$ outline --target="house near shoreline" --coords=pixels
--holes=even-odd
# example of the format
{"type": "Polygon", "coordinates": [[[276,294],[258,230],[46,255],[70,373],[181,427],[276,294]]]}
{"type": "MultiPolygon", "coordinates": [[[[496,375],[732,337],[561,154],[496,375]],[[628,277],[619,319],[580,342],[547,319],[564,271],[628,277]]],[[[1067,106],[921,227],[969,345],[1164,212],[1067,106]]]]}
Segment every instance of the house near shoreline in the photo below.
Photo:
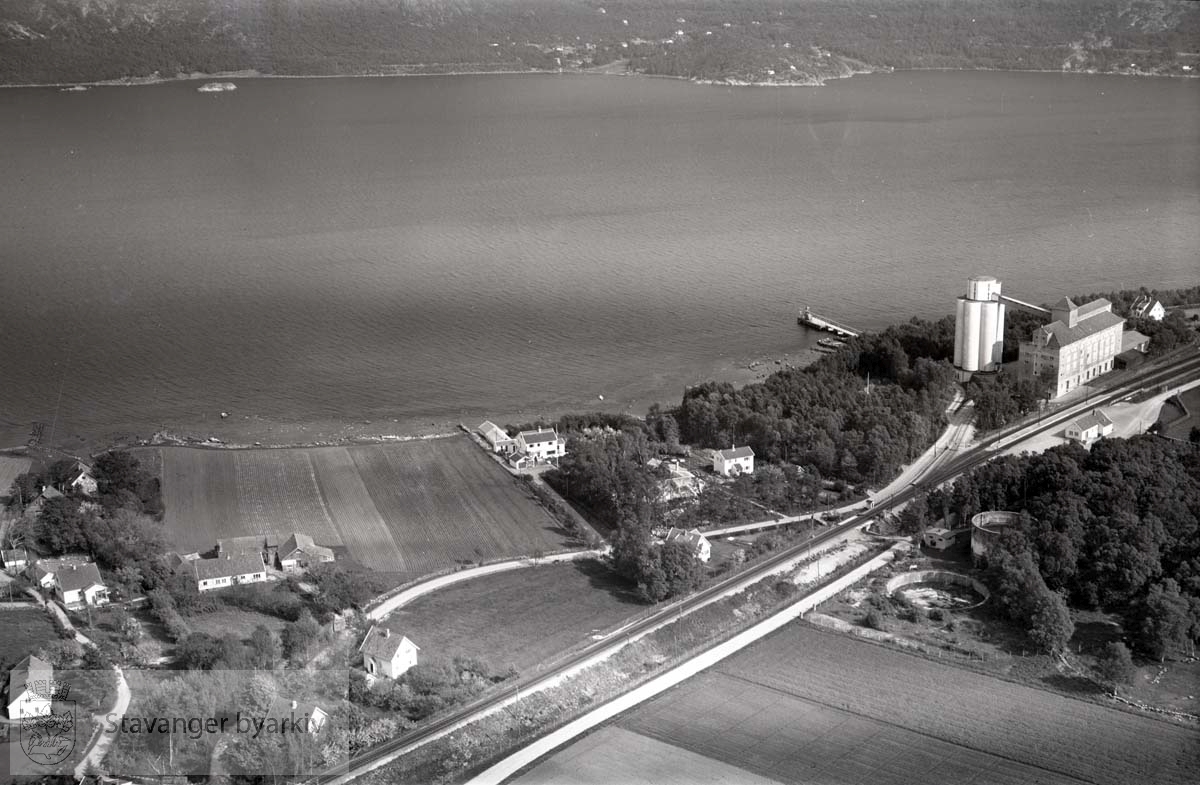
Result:
{"type": "Polygon", "coordinates": [[[754,453],[751,447],[747,446],[739,447],[732,446],[725,450],[714,450],[713,455],[713,469],[716,473],[726,477],[734,477],[744,474],[754,474],[754,453]]]}
{"type": "Polygon", "coordinates": [[[373,625],[368,631],[359,649],[363,656],[364,666],[368,674],[395,679],[417,664],[419,647],[406,636],[396,634],[386,627],[373,625]]]}
{"type": "Polygon", "coordinates": [[[312,537],[303,533],[293,532],[277,550],[279,568],[286,572],[301,572],[315,564],[331,562],[335,560],[334,552],[329,548],[315,544],[312,537]]]}
{"type": "Polygon", "coordinates": [[[1134,318],[1146,318],[1158,321],[1162,321],[1166,314],[1165,307],[1156,299],[1150,297],[1150,295],[1144,294],[1138,297],[1133,303],[1130,309],[1130,315],[1134,318]]]}
{"type": "Polygon", "coordinates": [[[491,448],[492,452],[507,456],[517,451],[517,441],[506,432],[490,421],[484,421],[476,430],[481,435],[491,448]]]}
{"type": "Polygon", "coordinates": [[[536,463],[556,462],[558,458],[566,454],[566,440],[557,434],[556,430],[539,428],[535,430],[520,432],[516,438],[517,451],[528,456],[536,463]]]}
{"type": "Polygon", "coordinates": [[[85,564],[63,566],[54,573],[54,591],[56,596],[63,605],[69,609],[76,609],[86,607],[96,607],[108,604],[110,600],[108,590],[95,563],[89,562],[85,564]]]}
{"type": "Polygon", "coordinates": [[[664,543],[681,542],[687,546],[695,558],[706,563],[711,559],[711,543],[696,529],[686,530],[672,527],[664,539],[664,543]]]}
{"type": "Polygon", "coordinates": [[[263,582],[268,579],[267,568],[260,553],[247,552],[229,556],[210,559],[198,559],[189,562],[191,573],[197,583],[197,587],[200,592],[209,591],[238,585],[263,582]]]}
{"type": "Polygon", "coordinates": [[[1113,433],[1113,422],[1101,411],[1097,410],[1073,421],[1068,425],[1065,431],[1066,438],[1086,444],[1113,433]]]}
{"type": "Polygon", "coordinates": [[[93,475],[91,468],[81,462],[76,462],[66,482],[67,487],[86,496],[92,496],[97,492],[98,486],[97,481],[93,475]]]}
{"type": "Polygon", "coordinates": [[[51,703],[50,692],[53,679],[53,667],[34,655],[27,655],[10,670],[6,696],[7,716],[12,721],[20,720],[30,717],[45,716],[51,714],[51,703]]]}

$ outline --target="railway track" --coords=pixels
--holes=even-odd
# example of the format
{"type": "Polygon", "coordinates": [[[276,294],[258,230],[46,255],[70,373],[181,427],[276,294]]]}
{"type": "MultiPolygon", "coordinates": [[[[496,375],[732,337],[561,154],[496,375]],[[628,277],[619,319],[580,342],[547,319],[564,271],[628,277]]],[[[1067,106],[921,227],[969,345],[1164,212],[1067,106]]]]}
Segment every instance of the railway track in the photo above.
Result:
{"type": "Polygon", "coordinates": [[[654,614],[636,622],[617,635],[592,644],[558,663],[550,670],[522,678],[499,693],[482,697],[441,718],[353,757],[347,764],[307,780],[309,785],[331,785],[348,781],[505,705],[521,693],[547,686],[567,673],[615,652],[629,641],[674,621],[730,592],[737,591],[770,575],[814,546],[822,544],[908,502],[925,488],[936,487],[991,459],[1006,440],[1017,442],[1059,428],[1086,409],[1105,405],[1146,389],[1172,384],[1200,376],[1200,355],[1189,355],[1176,360],[1166,367],[1146,370],[1093,397],[1084,404],[1070,406],[1033,424],[1023,422],[992,435],[973,448],[938,466],[902,491],[876,503],[871,509],[854,514],[811,539],[776,553],[742,573],[723,579],[699,592],[669,605],[654,614]]]}

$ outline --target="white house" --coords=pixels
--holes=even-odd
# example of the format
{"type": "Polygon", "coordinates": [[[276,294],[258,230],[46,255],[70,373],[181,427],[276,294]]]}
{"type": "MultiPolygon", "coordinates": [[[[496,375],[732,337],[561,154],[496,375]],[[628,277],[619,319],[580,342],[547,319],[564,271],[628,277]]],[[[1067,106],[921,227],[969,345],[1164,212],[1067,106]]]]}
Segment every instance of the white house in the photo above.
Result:
{"type": "Polygon", "coordinates": [[[730,446],[730,449],[713,451],[713,470],[723,476],[736,476],[742,474],[752,474],[754,470],[754,452],[748,445],[740,448],[730,446]]]}
{"type": "Polygon", "coordinates": [[[278,549],[278,560],[281,569],[287,572],[295,572],[302,571],[315,564],[335,561],[334,551],[327,547],[316,545],[309,535],[302,533],[292,533],[278,549]]]}
{"type": "Polygon", "coordinates": [[[90,496],[96,493],[98,486],[97,481],[93,475],[90,468],[81,462],[77,462],[67,480],[67,487],[75,490],[85,495],[90,496]]]}
{"type": "Polygon", "coordinates": [[[261,554],[252,552],[232,555],[224,558],[190,560],[191,570],[200,592],[224,588],[235,585],[267,581],[267,570],[261,554]]]}
{"type": "Polygon", "coordinates": [[[494,453],[508,455],[517,450],[517,441],[511,437],[503,430],[490,421],[485,421],[477,428],[477,432],[483,437],[494,453]]]}
{"type": "Polygon", "coordinates": [[[687,545],[694,556],[702,562],[708,562],[711,557],[711,543],[696,529],[686,530],[672,527],[663,540],[667,543],[680,541],[687,545]]]}
{"type": "Polygon", "coordinates": [[[29,563],[28,553],[22,548],[18,548],[0,551],[0,559],[3,563],[3,568],[11,574],[15,574],[27,568],[29,563]]]}
{"type": "Polygon", "coordinates": [[[10,673],[7,691],[7,713],[10,720],[17,720],[29,717],[48,715],[51,711],[50,683],[53,678],[53,669],[49,664],[32,655],[28,655],[13,667],[10,673]]]}
{"type": "Polygon", "coordinates": [[[939,527],[934,527],[925,530],[922,540],[925,546],[940,550],[944,550],[954,545],[956,541],[956,534],[952,531],[948,529],[939,527]]]}
{"type": "Polygon", "coordinates": [[[556,459],[566,454],[566,441],[552,429],[539,429],[532,431],[521,431],[517,437],[517,451],[527,455],[537,463],[542,463],[556,459]]]}
{"type": "Polygon", "coordinates": [[[395,679],[417,664],[419,647],[405,636],[393,633],[389,628],[372,625],[359,649],[363,655],[364,666],[369,674],[395,679]]]}
{"type": "Polygon", "coordinates": [[[1157,299],[1153,299],[1148,295],[1142,294],[1134,302],[1131,307],[1130,313],[1132,317],[1139,318],[1147,318],[1157,321],[1161,321],[1165,316],[1166,312],[1164,307],[1157,299]]]}
{"type": "Polygon", "coordinates": [[[280,727],[291,727],[300,732],[306,732],[312,735],[318,735],[328,719],[328,714],[319,706],[314,703],[287,699],[278,697],[273,700],[268,709],[266,717],[280,721],[287,720],[290,725],[284,726],[281,721],[280,727]]]}
{"type": "Polygon", "coordinates": [[[1111,434],[1113,427],[1112,421],[1101,411],[1097,410],[1070,423],[1067,427],[1065,432],[1066,438],[1084,443],[1090,442],[1096,439],[1111,434]]]}
{"type": "Polygon", "coordinates": [[[109,603],[108,591],[96,565],[90,562],[82,565],[64,565],[54,572],[54,588],[57,598],[68,608],[81,608],[87,606],[99,606],[109,603]]]}

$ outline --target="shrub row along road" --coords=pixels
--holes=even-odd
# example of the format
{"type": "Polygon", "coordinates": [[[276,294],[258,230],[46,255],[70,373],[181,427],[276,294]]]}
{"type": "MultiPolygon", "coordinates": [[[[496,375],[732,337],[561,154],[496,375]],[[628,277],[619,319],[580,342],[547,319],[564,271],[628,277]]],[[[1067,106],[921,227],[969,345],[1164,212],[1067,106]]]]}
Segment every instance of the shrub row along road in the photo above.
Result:
{"type": "Polygon", "coordinates": [[[921,485],[932,487],[946,482],[988,460],[1001,448],[1010,448],[1017,442],[1061,427],[1086,409],[1102,406],[1145,388],[1176,384],[1200,376],[1200,356],[1190,353],[1163,366],[1148,369],[1084,403],[1067,408],[1034,424],[1019,424],[984,439],[976,446],[930,472],[904,490],[880,501],[870,510],[855,515],[823,532],[813,539],[774,554],[743,572],[720,581],[633,624],[618,635],[590,645],[548,671],[521,678],[498,694],[488,695],[430,723],[353,757],[347,765],[319,775],[309,781],[317,785],[346,782],[474,721],[516,700],[522,692],[536,691],[556,683],[564,676],[610,655],[632,640],[642,636],[726,595],[734,593],[772,574],[810,549],[866,524],[876,517],[908,502],[917,494],[921,485]]]}

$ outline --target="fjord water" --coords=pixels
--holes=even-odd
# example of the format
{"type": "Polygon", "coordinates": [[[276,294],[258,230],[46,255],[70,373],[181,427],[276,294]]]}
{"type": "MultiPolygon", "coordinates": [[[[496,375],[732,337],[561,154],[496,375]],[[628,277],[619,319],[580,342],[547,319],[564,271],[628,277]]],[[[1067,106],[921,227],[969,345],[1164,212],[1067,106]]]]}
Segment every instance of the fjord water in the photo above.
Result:
{"type": "Polygon", "coordinates": [[[55,421],[60,434],[199,427],[223,410],[268,421],[446,421],[483,415],[605,405],[642,411],[652,399],[677,400],[682,387],[744,358],[797,351],[812,342],[794,322],[801,303],[861,327],[950,313],[970,274],[998,274],[1009,293],[1038,302],[1073,292],[1193,284],[1200,276],[1200,82],[1184,80],[1030,74],[930,72],[855,77],[818,89],[717,88],[646,78],[495,76],[381,79],[242,80],[234,93],[203,95],[189,82],[69,93],[48,89],[0,90],[0,436],[0,447],[24,441],[32,421],[55,421]]]}

